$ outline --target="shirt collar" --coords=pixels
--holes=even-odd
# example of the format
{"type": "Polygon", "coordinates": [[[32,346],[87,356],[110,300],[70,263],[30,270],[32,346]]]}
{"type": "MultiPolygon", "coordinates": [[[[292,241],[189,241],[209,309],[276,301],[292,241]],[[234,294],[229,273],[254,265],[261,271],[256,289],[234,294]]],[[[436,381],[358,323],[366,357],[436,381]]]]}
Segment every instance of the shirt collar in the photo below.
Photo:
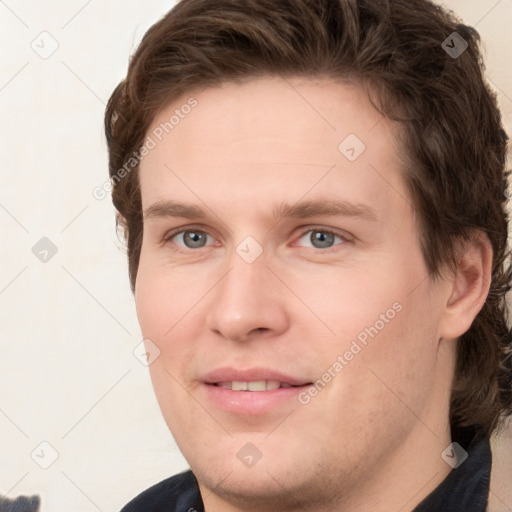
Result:
{"type": "Polygon", "coordinates": [[[415,508],[413,512],[441,512],[445,511],[456,512],[465,512],[469,510],[473,512],[485,512],[487,507],[492,460],[489,439],[485,437],[479,437],[475,436],[467,448],[467,459],[463,461],[461,465],[453,469],[438,487],[415,508]]]}

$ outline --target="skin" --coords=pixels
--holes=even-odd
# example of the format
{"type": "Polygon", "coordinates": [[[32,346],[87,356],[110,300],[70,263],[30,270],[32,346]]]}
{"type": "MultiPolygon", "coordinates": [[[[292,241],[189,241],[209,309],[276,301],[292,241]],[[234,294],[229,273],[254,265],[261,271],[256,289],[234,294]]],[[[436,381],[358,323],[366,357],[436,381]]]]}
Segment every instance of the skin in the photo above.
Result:
{"type": "MultiPolygon", "coordinates": [[[[144,235],[135,292],[138,317],[144,337],[159,348],[161,354],[150,366],[151,379],[165,420],[195,474],[208,512],[246,510],[371,511],[411,510],[445,478],[450,469],[440,455],[451,442],[448,418],[450,388],[454,370],[456,338],[468,329],[487,296],[491,252],[487,240],[480,236],[464,250],[459,271],[435,280],[429,276],[419,244],[417,223],[403,178],[400,148],[396,142],[400,127],[384,118],[371,106],[361,87],[326,79],[286,79],[267,77],[193,92],[199,104],[141,161],[140,182],[144,213],[144,235]],[[204,381],[205,373],[225,366],[242,369],[264,366],[313,383],[331,369],[331,381],[304,406],[295,396],[262,414],[246,414],[223,410],[209,398],[204,381]],[[396,304],[402,309],[337,373],[332,366],[360,334],[396,304]],[[361,207],[344,213],[309,212],[303,217],[272,216],[283,202],[291,206],[308,202],[344,201],[361,207]],[[348,134],[355,134],[367,147],[352,163],[337,148],[348,134]],[[204,217],[184,218],[161,206],[170,200],[204,209],[204,217]],[[253,263],[247,263],[237,252],[238,245],[250,235],[263,251],[253,263]],[[249,468],[236,455],[249,442],[261,453],[261,459],[249,468]],[[187,248],[185,230],[207,233],[203,247],[187,248]],[[335,234],[324,247],[315,246],[310,234],[323,237],[326,230],[335,234]]],[[[148,135],[186,101],[188,96],[176,99],[156,116],[148,135]]]]}

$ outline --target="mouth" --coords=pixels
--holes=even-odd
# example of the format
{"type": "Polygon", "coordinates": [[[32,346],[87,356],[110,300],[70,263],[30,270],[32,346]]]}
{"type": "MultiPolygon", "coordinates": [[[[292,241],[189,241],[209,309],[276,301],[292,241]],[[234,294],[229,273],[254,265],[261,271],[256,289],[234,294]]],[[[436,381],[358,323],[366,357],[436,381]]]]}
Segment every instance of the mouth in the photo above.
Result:
{"type": "Polygon", "coordinates": [[[261,416],[269,414],[281,414],[298,405],[297,395],[312,385],[312,381],[294,377],[264,368],[254,368],[243,371],[230,368],[224,368],[210,373],[203,380],[203,389],[208,400],[217,408],[235,415],[252,416],[261,416]]]}
{"type": "Polygon", "coordinates": [[[282,388],[302,387],[302,385],[295,385],[285,382],[269,380],[260,380],[258,381],[228,381],[213,383],[213,385],[226,389],[234,391],[246,391],[257,392],[270,391],[282,388]]]}

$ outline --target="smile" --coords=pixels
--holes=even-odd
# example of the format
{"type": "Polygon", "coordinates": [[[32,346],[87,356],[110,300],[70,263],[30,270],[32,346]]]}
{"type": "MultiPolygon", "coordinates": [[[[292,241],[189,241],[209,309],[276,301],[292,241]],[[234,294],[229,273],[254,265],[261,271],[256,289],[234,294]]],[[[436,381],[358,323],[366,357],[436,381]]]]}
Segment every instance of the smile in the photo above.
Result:
{"type": "Polygon", "coordinates": [[[216,383],[214,385],[227,389],[234,391],[257,391],[255,392],[268,391],[273,390],[281,388],[287,388],[294,387],[293,385],[288,383],[276,381],[268,380],[260,380],[258,381],[228,381],[216,383]]]}

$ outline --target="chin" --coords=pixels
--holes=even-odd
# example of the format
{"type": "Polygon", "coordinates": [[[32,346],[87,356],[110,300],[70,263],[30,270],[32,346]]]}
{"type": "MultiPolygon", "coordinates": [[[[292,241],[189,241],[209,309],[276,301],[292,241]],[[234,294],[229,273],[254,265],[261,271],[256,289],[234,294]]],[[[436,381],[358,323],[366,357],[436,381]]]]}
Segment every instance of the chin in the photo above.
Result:
{"type": "Polygon", "coordinates": [[[338,487],[327,485],[318,478],[318,474],[309,474],[305,472],[305,468],[299,464],[286,464],[278,457],[274,457],[271,463],[264,465],[261,460],[254,468],[242,468],[234,466],[230,468],[221,468],[225,473],[224,480],[219,481],[219,474],[209,469],[205,472],[200,471],[195,473],[199,481],[206,508],[208,504],[208,496],[214,491],[216,495],[234,507],[254,511],[275,510],[286,511],[307,510],[323,504],[328,507],[336,501],[336,497],[332,495],[332,490],[338,487]]]}
{"type": "Polygon", "coordinates": [[[201,482],[202,492],[205,497],[214,489],[216,495],[235,506],[244,508],[250,505],[251,510],[264,509],[276,510],[276,504],[283,510],[288,508],[296,502],[294,497],[296,493],[294,488],[279,468],[268,470],[262,465],[261,467],[245,468],[232,468],[225,473],[224,479],[219,484],[219,473],[208,471],[204,473],[195,473],[197,478],[201,482]]]}

